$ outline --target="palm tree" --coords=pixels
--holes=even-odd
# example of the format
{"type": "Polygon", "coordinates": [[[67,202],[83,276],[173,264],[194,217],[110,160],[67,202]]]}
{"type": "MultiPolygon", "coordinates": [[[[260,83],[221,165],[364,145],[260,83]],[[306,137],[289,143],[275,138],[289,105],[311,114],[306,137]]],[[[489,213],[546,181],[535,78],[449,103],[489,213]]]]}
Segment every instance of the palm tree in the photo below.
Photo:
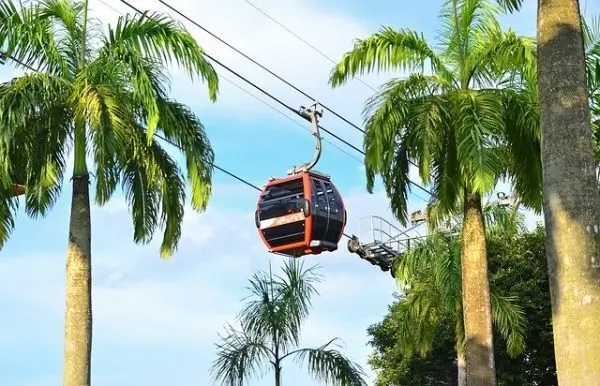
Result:
{"type": "Polygon", "coordinates": [[[308,371],[316,379],[331,385],[350,386],[365,386],[363,370],[337,350],[331,347],[336,338],[317,348],[297,348],[300,340],[300,329],[309,312],[311,305],[311,296],[316,293],[315,284],[320,281],[320,276],[315,272],[316,266],[306,269],[296,260],[289,260],[284,266],[282,276],[264,272],[255,273],[249,282],[250,297],[238,318],[242,329],[237,330],[230,326],[226,330],[227,334],[218,345],[218,353],[211,370],[214,379],[222,384],[242,386],[248,379],[256,375],[258,370],[273,369],[275,386],[280,386],[282,365],[286,359],[294,359],[301,363],[308,361],[308,371]]]}
{"type": "Polygon", "coordinates": [[[492,331],[492,313],[489,296],[486,239],[481,197],[492,189],[500,178],[509,176],[524,205],[540,210],[541,174],[535,92],[531,82],[535,74],[535,44],[533,39],[517,36],[513,31],[503,32],[495,16],[497,9],[485,0],[448,0],[440,14],[444,27],[437,50],[421,35],[411,30],[384,28],[374,35],[356,42],[353,50],[345,55],[333,71],[330,82],[334,87],[365,71],[406,70],[413,72],[404,79],[391,79],[365,106],[365,161],[367,173],[367,190],[372,191],[375,175],[381,176],[394,213],[400,222],[406,223],[410,164],[417,166],[422,180],[433,187],[432,205],[438,210],[430,213],[430,223],[435,225],[438,218],[458,212],[463,212],[462,247],[462,289],[466,343],[467,378],[470,385],[495,385],[492,331]]]}
{"type": "MultiPolygon", "coordinates": [[[[405,356],[419,355],[424,356],[431,351],[438,332],[441,327],[441,323],[454,322],[455,347],[457,355],[458,377],[458,386],[466,385],[465,360],[465,329],[463,318],[461,295],[461,278],[460,239],[454,236],[434,232],[398,258],[398,262],[395,266],[397,279],[401,287],[407,288],[405,297],[395,308],[397,326],[398,346],[405,356]]],[[[515,357],[524,351],[525,316],[514,298],[496,293],[492,287],[491,292],[492,319],[497,329],[506,341],[508,354],[515,357]]],[[[492,203],[484,208],[488,236],[492,237],[499,235],[515,235],[524,229],[524,217],[516,211],[492,203]]]]}
{"type": "Polygon", "coordinates": [[[188,107],[168,97],[167,65],[177,63],[192,79],[199,77],[207,81],[210,99],[215,100],[218,87],[217,75],[195,40],[181,25],[158,13],[122,17],[103,36],[99,22],[88,17],[88,1],[46,0],[25,3],[0,0],[0,48],[27,67],[38,68],[38,72],[28,73],[0,85],[0,156],[2,160],[0,171],[0,214],[2,229],[0,236],[4,242],[14,226],[14,217],[18,202],[9,192],[16,181],[25,186],[25,211],[32,217],[45,215],[60,195],[69,153],[73,148],[72,194],[67,257],[64,366],[64,385],[89,385],[92,335],[91,268],[90,169],[95,175],[95,204],[102,205],[109,201],[120,183],[132,213],[135,243],[148,243],[158,227],[163,228],[163,238],[160,250],[161,257],[169,257],[175,250],[179,240],[186,196],[185,179],[191,183],[191,206],[199,212],[205,208],[210,195],[213,152],[200,121],[188,107]],[[186,160],[186,175],[155,138],[157,132],[181,148],[186,160]]]}
{"type": "MultiPolygon", "coordinates": [[[[597,164],[600,165],[600,16],[596,15],[588,20],[583,19],[582,23],[584,47],[586,60],[586,77],[588,86],[592,120],[592,128],[595,140],[595,152],[597,164]]],[[[600,181],[600,167],[597,167],[598,171],[598,178],[600,181]]]]}
{"type": "MultiPolygon", "coordinates": [[[[558,382],[562,385],[580,385],[596,381],[600,375],[600,362],[595,359],[600,351],[600,308],[596,299],[600,298],[599,282],[600,277],[600,239],[596,224],[600,224],[600,204],[596,174],[596,167],[588,77],[584,44],[583,24],[578,1],[556,0],[538,1],[537,18],[538,62],[538,81],[542,145],[541,152],[543,167],[543,200],[545,224],[547,235],[547,254],[553,315],[553,326],[558,382]]],[[[511,11],[519,7],[523,0],[497,0],[511,11]]]]}

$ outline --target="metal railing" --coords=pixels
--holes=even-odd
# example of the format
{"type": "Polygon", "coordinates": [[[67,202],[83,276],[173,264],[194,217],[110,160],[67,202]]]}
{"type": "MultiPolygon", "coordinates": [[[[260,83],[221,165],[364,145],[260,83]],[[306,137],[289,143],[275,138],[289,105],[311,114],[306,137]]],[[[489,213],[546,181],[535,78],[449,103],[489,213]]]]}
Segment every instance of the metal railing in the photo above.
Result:
{"type": "Polygon", "coordinates": [[[413,226],[403,230],[383,218],[379,216],[367,216],[358,219],[359,223],[358,232],[358,237],[363,245],[379,245],[383,244],[397,252],[400,252],[406,248],[409,247],[410,239],[414,237],[408,234],[420,225],[413,226]]]}

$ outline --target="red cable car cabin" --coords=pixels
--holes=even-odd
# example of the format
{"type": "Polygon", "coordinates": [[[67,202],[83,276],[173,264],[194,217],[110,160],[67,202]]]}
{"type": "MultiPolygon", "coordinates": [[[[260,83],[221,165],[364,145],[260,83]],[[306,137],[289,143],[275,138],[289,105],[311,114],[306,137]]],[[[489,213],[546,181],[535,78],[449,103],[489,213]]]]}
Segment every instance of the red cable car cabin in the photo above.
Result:
{"type": "Polygon", "coordinates": [[[318,254],[324,251],[335,251],[343,234],[347,215],[341,195],[328,176],[314,171],[305,171],[288,177],[270,180],[260,195],[255,216],[256,225],[263,241],[268,247],[269,251],[296,257],[308,254],[318,254]]]}

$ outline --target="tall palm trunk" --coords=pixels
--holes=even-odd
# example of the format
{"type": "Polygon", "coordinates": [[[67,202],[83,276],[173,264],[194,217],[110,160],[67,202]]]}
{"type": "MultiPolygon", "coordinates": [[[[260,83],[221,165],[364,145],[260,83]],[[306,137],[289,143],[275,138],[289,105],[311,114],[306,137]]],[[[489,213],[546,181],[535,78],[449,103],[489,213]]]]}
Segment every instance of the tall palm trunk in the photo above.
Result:
{"type": "Polygon", "coordinates": [[[462,291],[463,309],[466,344],[466,373],[467,385],[471,386],[496,385],[492,332],[492,321],[488,273],[486,237],[481,198],[479,194],[471,194],[466,197],[461,247],[462,291]]]}
{"type": "Polygon", "coordinates": [[[275,369],[275,386],[280,386],[281,384],[281,368],[278,364],[275,369]]]}
{"type": "Polygon", "coordinates": [[[579,385],[597,385],[600,378],[600,362],[598,358],[600,351],[600,256],[599,228],[600,224],[600,202],[595,179],[593,141],[586,83],[584,55],[579,4],[578,0],[538,0],[538,84],[541,112],[542,153],[545,221],[547,236],[547,252],[550,288],[552,300],[554,343],[558,378],[560,386],[579,385]]]}
{"type": "Polygon", "coordinates": [[[464,354],[465,353],[457,349],[457,385],[460,386],[465,386],[467,385],[466,380],[466,362],[464,354]]]}
{"type": "Polygon", "coordinates": [[[90,386],[91,349],[92,339],[92,310],[91,287],[91,228],[89,186],[89,174],[82,176],[74,176],[67,259],[66,266],[66,295],[64,363],[63,386],[90,386]]]}

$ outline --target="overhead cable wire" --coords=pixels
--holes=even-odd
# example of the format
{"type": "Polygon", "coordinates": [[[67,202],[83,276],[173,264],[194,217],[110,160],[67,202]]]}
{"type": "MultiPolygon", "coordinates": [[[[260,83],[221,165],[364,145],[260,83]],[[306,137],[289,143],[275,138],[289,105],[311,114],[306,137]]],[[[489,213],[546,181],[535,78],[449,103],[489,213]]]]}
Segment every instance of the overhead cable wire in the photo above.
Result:
{"type": "MultiPolygon", "coordinates": [[[[273,76],[304,96],[314,101],[319,100],[307,93],[267,67],[254,59],[205,27],[165,1],[163,0],[156,0],[191,23],[239,54],[273,76]]],[[[364,133],[365,131],[357,125],[353,123],[343,116],[331,108],[319,102],[322,107],[340,119],[364,133]]],[[[126,0],[119,0],[126,4],[126,0]]]]}
{"type": "MultiPolygon", "coordinates": [[[[208,161],[207,163],[211,166],[248,186],[253,188],[258,191],[262,191],[262,189],[256,185],[241,177],[223,168],[212,162],[208,161]]],[[[34,72],[40,72],[20,60],[9,54],[4,52],[0,52],[0,53],[18,64],[34,72]]],[[[182,147],[159,134],[155,134],[156,137],[164,141],[182,151],[184,150],[182,147]]]]}
{"type": "MultiPolygon", "coordinates": [[[[211,60],[237,77],[258,90],[260,92],[267,96],[288,110],[305,119],[298,110],[293,108],[247,78],[223,63],[208,53],[204,49],[204,55],[211,60]]],[[[363,155],[366,155],[364,151],[360,149],[319,124],[319,128],[346,145],[363,155]]],[[[165,3],[165,5],[195,25],[204,30],[206,29],[186,15],[182,14],[180,11],[165,3]]],[[[146,13],[137,8],[126,0],[119,0],[133,10],[142,15],[145,15],[146,13]]],[[[419,184],[409,180],[409,183],[430,195],[434,197],[433,193],[419,184]]],[[[235,47],[231,46],[234,50],[239,51],[235,47]]],[[[230,46],[230,44],[224,41],[226,45],[230,46]]],[[[158,0],[159,2],[164,3],[162,0],[158,0]]],[[[364,131],[356,126],[359,130],[364,131]]],[[[322,105],[324,109],[326,107],[322,105]]]]}
{"type": "MultiPolygon", "coordinates": [[[[337,62],[314,45],[304,38],[279,21],[264,10],[259,7],[252,2],[248,0],[243,0],[245,2],[267,18],[276,24],[309,47],[333,64],[337,64],[337,62]]],[[[377,90],[369,84],[357,76],[356,78],[358,81],[373,91],[377,93],[377,90]]]]}
{"type": "MultiPolygon", "coordinates": [[[[321,56],[325,58],[333,64],[338,64],[335,60],[330,57],[317,47],[295,32],[272,16],[264,10],[259,7],[249,0],[242,0],[259,12],[296,38],[312,49],[316,52],[321,56]]],[[[375,92],[377,92],[377,90],[369,84],[364,81],[360,78],[356,77],[358,81],[375,92]]],[[[356,125],[343,119],[353,127],[359,130],[363,133],[365,133],[365,130],[360,128],[356,125]]],[[[411,160],[407,161],[413,166],[418,167],[416,163],[411,160]]],[[[431,194],[430,192],[427,193],[431,194]]]]}
{"type": "MultiPolygon", "coordinates": [[[[299,122],[271,104],[270,104],[241,86],[237,83],[218,72],[218,77],[223,79],[232,85],[263,104],[281,115],[308,132],[313,133],[310,129],[300,123],[299,122]]],[[[324,141],[330,144],[334,147],[358,162],[362,164],[364,162],[347,151],[338,146],[334,143],[326,138],[324,138],[324,141]]],[[[115,12],[123,16],[123,13],[110,4],[103,0],[97,0],[115,12]]]]}

